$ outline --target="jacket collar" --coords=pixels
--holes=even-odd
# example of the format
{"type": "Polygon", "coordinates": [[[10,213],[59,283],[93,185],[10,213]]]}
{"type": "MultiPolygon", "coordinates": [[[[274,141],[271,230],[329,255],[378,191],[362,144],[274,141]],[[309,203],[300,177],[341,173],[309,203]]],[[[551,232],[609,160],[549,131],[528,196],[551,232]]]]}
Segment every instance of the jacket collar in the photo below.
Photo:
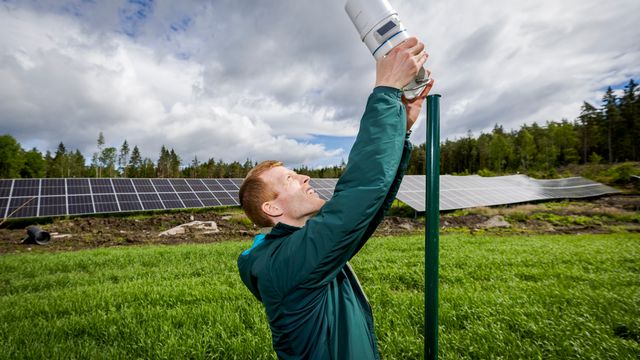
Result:
{"type": "Polygon", "coordinates": [[[298,230],[302,228],[286,224],[279,222],[272,228],[270,234],[269,232],[268,237],[281,237],[289,235],[298,230]]]}

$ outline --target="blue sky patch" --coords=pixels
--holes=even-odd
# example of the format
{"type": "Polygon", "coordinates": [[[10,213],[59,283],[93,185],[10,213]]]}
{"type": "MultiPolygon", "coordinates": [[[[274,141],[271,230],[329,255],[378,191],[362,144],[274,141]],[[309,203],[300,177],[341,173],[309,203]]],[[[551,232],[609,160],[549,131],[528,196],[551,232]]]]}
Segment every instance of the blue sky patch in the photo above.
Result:
{"type": "Polygon", "coordinates": [[[136,37],[139,33],[141,27],[144,22],[153,12],[154,0],[128,0],[119,10],[119,15],[121,26],[121,31],[130,37],[136,37]]]}

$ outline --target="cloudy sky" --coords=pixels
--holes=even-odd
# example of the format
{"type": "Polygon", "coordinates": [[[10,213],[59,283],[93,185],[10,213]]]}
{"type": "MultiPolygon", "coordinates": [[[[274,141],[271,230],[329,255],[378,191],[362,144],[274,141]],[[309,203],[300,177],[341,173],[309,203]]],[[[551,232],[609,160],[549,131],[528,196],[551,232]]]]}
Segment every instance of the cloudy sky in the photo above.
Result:
{"type": "MultiPolygon", "coordinates": [[[[233,161],[279,159],[291,166],[315,166],[336,164],[348,156],[368,94],[375,80],[374,61],[344,11],[344,0],[312,1],[293,0],[271,1],[154,1],[150,0],[74,1],[34,1],[0,0],[0,134],[11,134],[26,148],[36,147],[42,151],[54,150],[61,140],[69,149],[80,149],[88,158],[95,151],[98,132],[103,132],[108,146],[119,147],[125,139],[142,150],[143,155],[156,160],[162,144],[176,151],[187,164],[194,158],[233,161]]],[[[632,78],[640,80],[640,0],[539,0],[533,1],[469,0],[390,0],[408,29],[426,43],[430,57],[428,64],[437,83],[432,92],[441,94],[442,138],[454,139],[471,131],[476,135],[497,123],[514,130],[524,123],[576,118],[583,100],[598,104],[606,86],[621,88],[632,78]]],[[[416,144],[425,141],[423,114],[411,138],[416,144]]]]}

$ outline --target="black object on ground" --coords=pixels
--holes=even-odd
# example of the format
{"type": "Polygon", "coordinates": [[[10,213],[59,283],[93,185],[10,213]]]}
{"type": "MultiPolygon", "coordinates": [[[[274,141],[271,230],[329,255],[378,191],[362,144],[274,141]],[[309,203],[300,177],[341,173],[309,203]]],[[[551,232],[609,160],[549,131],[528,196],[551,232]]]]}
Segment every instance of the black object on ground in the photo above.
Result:
{"type": "Polygon", "coordinates": [[[27,235],[22,241],[23,244],[33,244],[44,245],[48,244],[51,238],[49,232],[43,231],[40,227],[34,226],[30,226],[26,228],[27,235]]]}

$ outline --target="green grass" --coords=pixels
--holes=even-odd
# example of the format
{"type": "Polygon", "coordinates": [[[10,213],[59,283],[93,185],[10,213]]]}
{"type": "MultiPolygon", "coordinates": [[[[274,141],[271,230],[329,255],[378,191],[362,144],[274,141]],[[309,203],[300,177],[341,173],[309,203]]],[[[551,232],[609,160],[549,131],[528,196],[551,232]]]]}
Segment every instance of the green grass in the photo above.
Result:
{"type": "MultiPolygon", "coordinates": [[[[240,281],[235,263],[238,254],[250,244],[246,242],[229,242],[217,244],[114,248],[67,253],[8,255],[0,256],[0,359],[29,358],[179,358],[254,359],[275,358],[270,342],[270,333],[264,311],[240,281]]],[[[640,234],[614,234],[610,235],[589,235],[492,237],[464,235],[441,236],[440,337],[440,358],[502,359],[631,359],[640,357],[640,234]]],[[[420,236],[372,239],[352,263],[373,306],[380,350],[384,359],[418,359],[422,355],[424,239],[420,236]]]]}

